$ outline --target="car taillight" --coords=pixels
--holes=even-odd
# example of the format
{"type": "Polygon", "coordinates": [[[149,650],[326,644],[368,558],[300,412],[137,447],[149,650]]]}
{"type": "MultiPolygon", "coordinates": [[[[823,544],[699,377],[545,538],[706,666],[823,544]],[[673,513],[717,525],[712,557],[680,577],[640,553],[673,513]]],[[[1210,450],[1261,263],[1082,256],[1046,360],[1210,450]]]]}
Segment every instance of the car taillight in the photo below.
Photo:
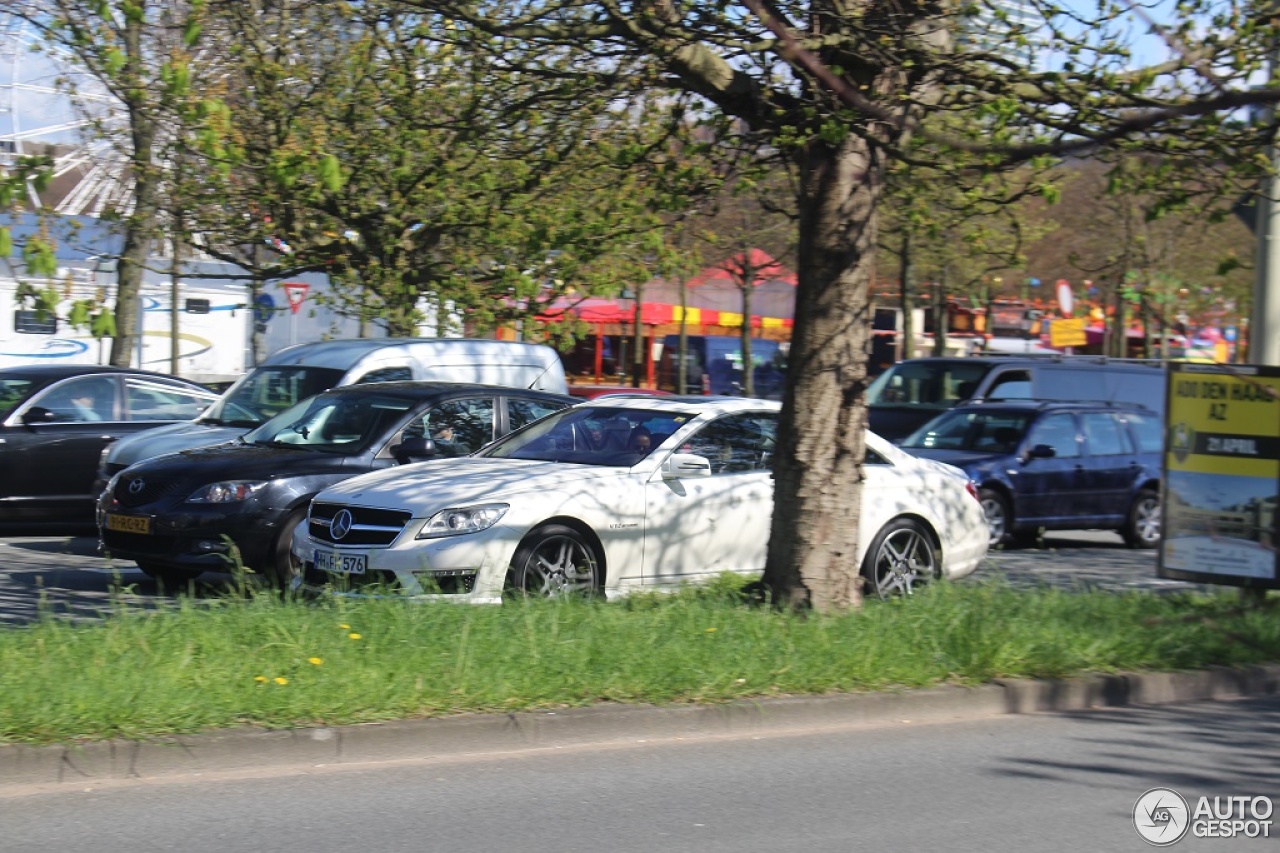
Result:
{"type": "Polygon", "coordinates": [[[977,486],[975,482],[971,480],[966,480],[966,491],[976,500],[980,500],[977,486]]]}

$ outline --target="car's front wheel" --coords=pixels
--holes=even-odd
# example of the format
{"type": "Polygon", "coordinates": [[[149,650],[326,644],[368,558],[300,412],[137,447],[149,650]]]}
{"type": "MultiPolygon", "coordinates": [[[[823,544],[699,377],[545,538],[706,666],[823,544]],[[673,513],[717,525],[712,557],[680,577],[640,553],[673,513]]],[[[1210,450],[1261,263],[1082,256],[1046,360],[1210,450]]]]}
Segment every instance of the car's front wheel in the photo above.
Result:
{"type": "Polygon", "coordinates": [[[989,547],[993,548],[1010,541],[1012,532],[1012,525],[1013,519],[1009,504],[1005,497],[995,490],[984,488],[979,491],[979,500],[985,516],[989,533],[989,547]]]}
{"type": "Polygon", "coordinates": [[[147,575],[156,580],[169,591],[174,591],[186,588],[189,583],[197,578],[203,572],[199,570],[167,566],[151,562],[137,561],[138,568],[147,575]]]}
{"type": "Polygon", "coordinates": [[[912,519],[900,518],[887,525],[876,537],[864,558],[862,573],[870,589],[881,598],[913,594],[917,586],[927,583],[940,573],[938,552],[929,533],[921,523],[912,519]]]}
{"type": "Polygon", "coordinates": [[[1159,496],[1155,490],[1143,489],[1137,495],[1131,505],[1122,534],[1127,545],[1132,548],[1154,548],[1158,544],[1161,533],[1161,512],[1159,496]]]}
{"type": "Polygon", "coordinates": [[[511,586],[516,592],[535,597],[560,598],[591,595],[599,589],[601,581],[601,562],[592,545],[577,531],[567,526],[552,524],[534,530],[518,548],[511,566],[511,586]]]}
{"type": "Polygon", "coordinates": [[[287,590],[293,578],[301,574],[302,568],[300,563],[292,556],[291,545],[295,530],[307,518],[307,508],[303,506],[291,513],[281,525],[272,553],[272,564],[267,573],[269,582],[277,588],[287,590]]]}

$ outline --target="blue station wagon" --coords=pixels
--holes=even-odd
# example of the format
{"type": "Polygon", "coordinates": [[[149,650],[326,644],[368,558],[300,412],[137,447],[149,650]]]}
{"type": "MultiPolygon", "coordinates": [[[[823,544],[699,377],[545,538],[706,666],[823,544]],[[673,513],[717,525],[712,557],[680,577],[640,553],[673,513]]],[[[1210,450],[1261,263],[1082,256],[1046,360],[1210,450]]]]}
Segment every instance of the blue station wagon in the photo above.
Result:
{"type": "Polygon", "coordinates": [[[911,454],[960,466],[977,485],[989,527],[991,546],[1025,541],[1043,529],[1115,529],[1131,548],[1152,548],[1160,537],[1160,488],[1163,429],[1159,415],[1145,407],[1125,404],[1011,401],[962,404],[933,419],[899,444],[911,454]]]}

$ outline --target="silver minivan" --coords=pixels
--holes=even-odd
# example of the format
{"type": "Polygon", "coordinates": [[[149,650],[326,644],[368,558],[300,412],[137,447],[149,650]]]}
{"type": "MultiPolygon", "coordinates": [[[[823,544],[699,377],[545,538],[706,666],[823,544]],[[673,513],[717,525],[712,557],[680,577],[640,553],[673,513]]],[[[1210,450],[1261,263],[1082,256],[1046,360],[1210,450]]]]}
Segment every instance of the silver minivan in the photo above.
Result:
{"type": "Polygon", "coordinates": [[[498,340],[434,338],[385,338],[377,339],[342,339],[305,343],[281,349],[247,373],[195,420],[149,430],[107,446],[99,463],[99,480],[104,484],[115,473],[140,460],[172,452],[230,441],[254,428],[303,399],[337,386],[383,381],[416,380],[474,383],[525,388],[567,394],[567,379],[557,351],[544,345],[498,340]]]}
{"type": "Polygon", "coordinates": [[[894,364],[871,383],[866,396],[869,429],[891,441],[898,442],[940,413],[966,401],[1023,399],[1076,402],[1123,402],[1141,405],[1162,418],[1165,407],[1166,370],[1161,362],[1064,355],[1040,357],[943,357],[907,359],[894,364]]]}

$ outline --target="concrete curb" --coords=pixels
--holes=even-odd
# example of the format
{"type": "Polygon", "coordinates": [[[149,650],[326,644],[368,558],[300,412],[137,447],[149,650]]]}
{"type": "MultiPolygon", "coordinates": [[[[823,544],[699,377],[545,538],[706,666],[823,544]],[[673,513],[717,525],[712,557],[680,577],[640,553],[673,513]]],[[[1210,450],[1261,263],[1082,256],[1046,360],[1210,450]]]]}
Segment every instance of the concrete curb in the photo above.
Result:
{"type": "Polygon", "coordinates": [[[55,746],[0,746],[0,795],[33,786],[86,785],[114,780],[175,779],[209,774],[455,757],[665,739],[747,735],[758,733],[956,721],[1008,714],[1075,711],[1095,708],[1166,704],[1280,694],[1280,664],[1237,669],[1217,668],[1194,672],[1097,675],[1061,680],[1004,680],[971,688],[944,687],[898,692],[785,698],[694,706],[605,705],[568,710],[451,717],[353,726],[274,731],[249,728],[143,741],[114,741],[55,746]]]}

